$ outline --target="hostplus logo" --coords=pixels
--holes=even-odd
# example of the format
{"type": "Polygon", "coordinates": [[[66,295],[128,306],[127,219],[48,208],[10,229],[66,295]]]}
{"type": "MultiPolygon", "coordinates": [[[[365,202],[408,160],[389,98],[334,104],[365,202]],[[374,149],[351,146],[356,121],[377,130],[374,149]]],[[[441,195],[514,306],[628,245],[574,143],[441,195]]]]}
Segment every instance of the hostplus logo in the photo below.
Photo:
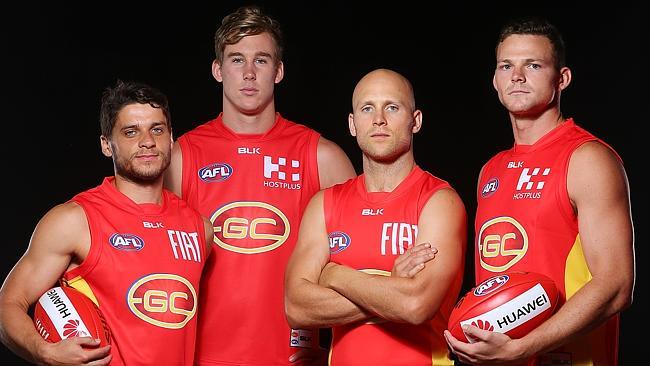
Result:
{"type": "Polygon", "coordinates": [[[523,168],[518,180],[516,191],[513,196],[513,200],[526,199],[540,199],[541,197],[542,190],[545,184],[545,178],[549,176],[552,168],[523,168]]]}
{"type": "Polygon", "coordinates": [[[276,159],[270,156],[266,155],[264,157],[264,178],[266,178],[263,183],[265,187],[286,189],[293,190],[297,190],[301,189],[300,161],[283,157],[279,157],[276,159]]]}

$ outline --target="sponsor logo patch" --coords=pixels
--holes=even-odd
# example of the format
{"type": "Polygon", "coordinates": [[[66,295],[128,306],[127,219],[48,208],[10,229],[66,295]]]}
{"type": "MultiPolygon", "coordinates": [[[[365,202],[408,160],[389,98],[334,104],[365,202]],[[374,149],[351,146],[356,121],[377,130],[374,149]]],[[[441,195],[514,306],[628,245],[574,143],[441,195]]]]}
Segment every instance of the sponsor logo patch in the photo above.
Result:
{"type": "Polygon", "coordinates": [[[484,185],[481,191],[481,197],[483,198],[487,198],[491,196],[496,192],[499,187],[499,179],[495,177],[493,177],[484,185]]]}
{"type": "Polygon", "coordinates": [[[198,175],[201,181],[208,183],[219,182],[223,181],[231,177],[233,173],[233,168],[229,164],[225,163],[215,163],[210,165],[203,167],[198,171],[198,175]]]}
{"type": "Polygon", "coordinates": [[[482,328],[483,329],[493,330],[500,333],[504,333],[523,324],[542,313],[551,306],[548,296],[542,285],[536,284],[535,286],[520,295],[505,303],[487,312],[475,317],[460,322],[461,325],[471,324],[481,328],[479,325],[488,326],[492,329],[482,328]]]}
{"type": "Polygon", "coordinates": [[[475,288],[474,293],[477,296],[484,296],[488,294],[493,292],[507,283],[509,279],[509,275],[499,275],[486,280],[480,284],[475,288]]]}
{"type": "Polygon", "coordinates": [[[340,252],[348,248],[351,244],[351,239],[349,235],[344,232],[340,231],[336,231],[328,234],[330,249],[330,254],[335,254],[340,252]]]}
{"type": "Polygon", "coordinates": [[[138,236],[133,234],[124,233],[115,233],[110,236],[109,241],[110,245],[114,248],[119,250],[130,251],[140,251],[144,247],[145,243],[143,239],[138,236]]]}

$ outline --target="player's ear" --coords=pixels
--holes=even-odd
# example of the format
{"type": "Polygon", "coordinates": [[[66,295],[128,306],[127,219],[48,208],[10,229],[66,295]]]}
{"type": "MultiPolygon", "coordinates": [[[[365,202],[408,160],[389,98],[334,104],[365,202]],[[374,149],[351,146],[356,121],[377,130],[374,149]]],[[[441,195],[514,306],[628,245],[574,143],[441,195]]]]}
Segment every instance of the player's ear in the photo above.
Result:
{"type": "Polygon", "coordinates": [[[107,157],[112,157],[112,150],[110,142],[105,136],[100,136],[100,141],[102,153],[107,157]]]}
{"type": "Polygon", "coordinates": [[[354,125],[354,117],[353,113],[349,113],[348,120],[349,126],[349,130],[352,136],[356,137],[356,129],[354,125]]]}
{"type": "Polygon", "coordinates": [[[561,91],[568,87],[572,79],[572,75],[571,71],[568,67],[564,67],[560,69],[559,82],[558,86],[560,91],[561,91]]]}
{"type": "Polygon", "coordinates": [[[420,131],[422,124],[422,112],[419,110],[417,110],[413,112],[413,120],[412,133],[416,133],[420,131]]]}
{"type": "Polygon", "coordinates": [[[216,81],[217,80],[218,82],[222,82],[223,80],[221,72],[221,66],[218,60],[216,59],[215,59],[212,64],[212,74],[216,81]]]}
{"type": "Polygon", "coordinates": [[[280,61],[277,66],[276,74],[274,82],[277,84],[278,83],[283,79],[284,73],[284,66],[282,61],[280,61]]]}

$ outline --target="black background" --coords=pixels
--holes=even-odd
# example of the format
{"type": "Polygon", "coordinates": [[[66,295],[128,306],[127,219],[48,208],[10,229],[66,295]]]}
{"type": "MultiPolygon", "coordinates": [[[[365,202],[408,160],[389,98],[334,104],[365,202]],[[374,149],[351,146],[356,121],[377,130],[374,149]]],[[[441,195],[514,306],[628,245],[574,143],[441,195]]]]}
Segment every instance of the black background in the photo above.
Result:
{"type": "MultiPolygon", "coordinates": [[[[421,167],[448,181],[457,189],[468,208],[471,246],[476,179],[482,164],[495,153],[514,143],[509,120],[492,87],[495,39],[502,22],[515,15],[544,15],[554,22],[564,34],[573,81],[562,97],[562,112],[615,148],[624,160],[631,188],[632,210],[636,230],[637,282],[634,305],[622,314],[620,357],[622,366],[645,359],[640,337],[633,335],[648,301],[641,299],[647,270],[641,266],[647,252],[643,245],[647,236],[647,211],[642,166],[647,166],[644,133],[647,128],[650,32],[640,5],[617,2],[601,8],[591,3],[571,4],[491,2],[476,6],[457,2],[429,4],[402,1],[385,4],[342,2],[258,2],[282,23],[285,36],[285,79],[276,87],[276,108],[287,118],[311,126],[347,151],[358,173],[361,169],[361,153],[346,128],[353,86],[366,72],[379,67],[391,68],[407,76],[414,85],[417,105],[424,112],[423,130],[415,137],[415,157],[421,167]]],[[[100,153],[98,111],[101,92],[118,78],[146,82],[161,89],[170,98],[174,131],[176,137],[217,115],[221,108],[221,89],[211,75],[213,35],[223,16],[247,2],[215,1],[204,5],[184,3],[141,5],[108,2],[40,5],[31,3],[3,10],[2,41],[2,162],[5,197],[3,238],[0,275],[3,279],[25,250],[35,224],[52,206],[100,183],[103,176],[112,174],[112,162],[100,153]]],[[[0,346],[1,364],[22,364],[4,346],[0,346]]],[[[472,250],[468,251],[465,288],[472,282],[472,250]]]]}

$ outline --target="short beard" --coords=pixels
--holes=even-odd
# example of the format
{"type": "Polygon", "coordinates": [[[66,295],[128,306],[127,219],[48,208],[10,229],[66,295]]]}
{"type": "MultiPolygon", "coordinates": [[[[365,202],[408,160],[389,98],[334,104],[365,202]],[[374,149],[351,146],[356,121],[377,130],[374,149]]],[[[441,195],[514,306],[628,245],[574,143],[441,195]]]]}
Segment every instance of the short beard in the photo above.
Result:
{"type": "Polygon", "coordinates": [[[114,161],[115,173],[126,180],[139,185],[151,185],[155,183],[160,179],[170,163],[171,158],[170,155],[165,155],[160,169],[143,171],[139,171],[134,168],[130,161],[118,160],[114,161]]]}

